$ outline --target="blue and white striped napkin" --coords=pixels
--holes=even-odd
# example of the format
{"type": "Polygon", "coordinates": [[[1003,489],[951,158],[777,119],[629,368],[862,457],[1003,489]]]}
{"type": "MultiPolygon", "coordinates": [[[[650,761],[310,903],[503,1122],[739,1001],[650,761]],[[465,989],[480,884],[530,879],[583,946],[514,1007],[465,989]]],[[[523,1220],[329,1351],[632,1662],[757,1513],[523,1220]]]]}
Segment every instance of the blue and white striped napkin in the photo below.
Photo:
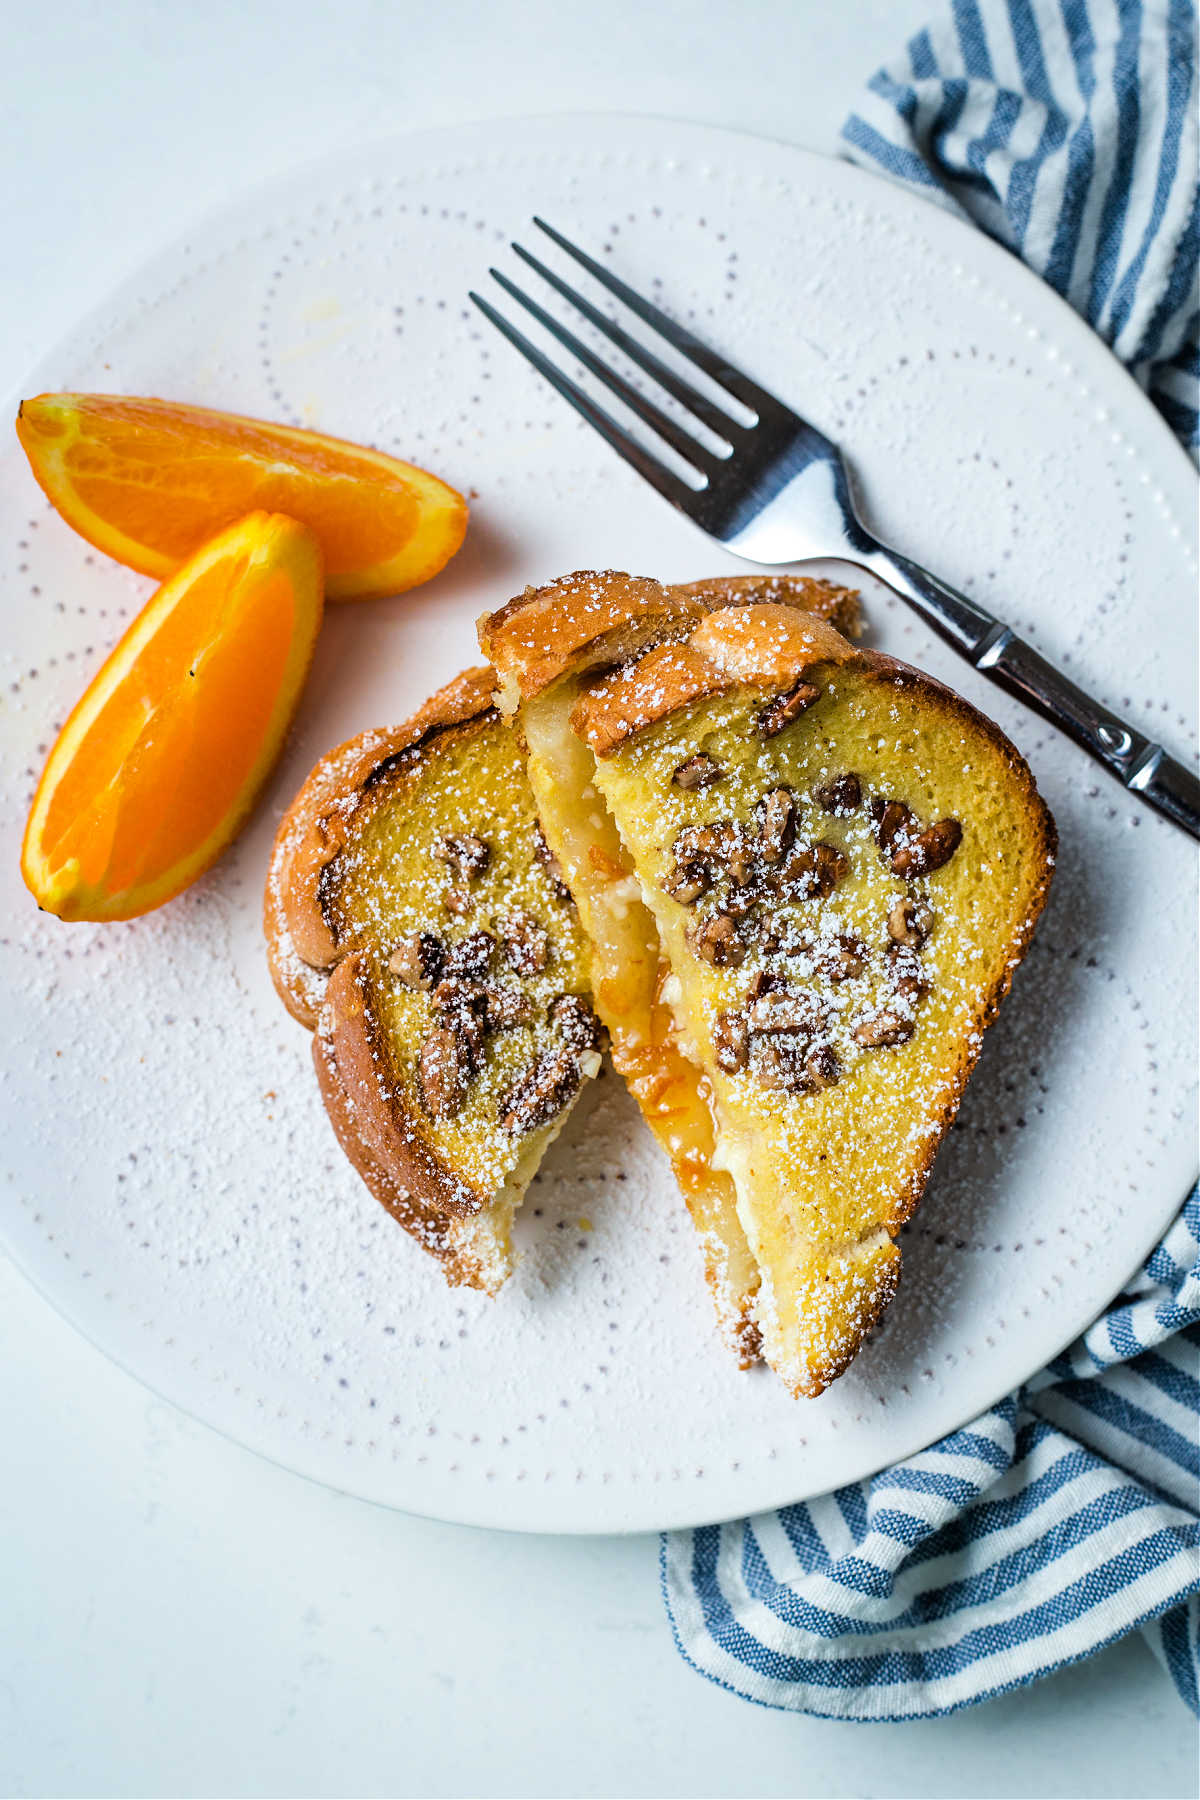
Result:
{"type": "MultiPolygon", "coordinates": [[[[762,1704],[844,1719],[891,1720],[938,1716],[1028,1682],[1142,1628],[1186,1703],[1200,1712],[1200,1200],[1196,1191],[1140,1275],[1088,1333],[1024,1388],[954,1435],[868,1481],[752,1519],[663,1537],[663,1591],[681,1654],[709,1679],[762,1704]]],[[[877,75],[843,133],[849,154],[972,220],[1014,250],[1078,308],[1124,361],[1187,447],[1196,453],[1200,375],[1200,328],[1195,16],[1190,0],[953,0],[950,16],[914,37],[904,56],[877,75]]]]}
{"type": "Polygon", "coordinates": [[[847,154],[975,223],[1012,250],[1082,314],[1144,388],[1185,445],[1195,453],[1200,419],[1200,189],[1197,178],[1200,132],[1195,86],[1196,16],[1193,0],[952,0],[950,16],[912,38],[905,55],[876,75],[842,131],[847,154]]]}

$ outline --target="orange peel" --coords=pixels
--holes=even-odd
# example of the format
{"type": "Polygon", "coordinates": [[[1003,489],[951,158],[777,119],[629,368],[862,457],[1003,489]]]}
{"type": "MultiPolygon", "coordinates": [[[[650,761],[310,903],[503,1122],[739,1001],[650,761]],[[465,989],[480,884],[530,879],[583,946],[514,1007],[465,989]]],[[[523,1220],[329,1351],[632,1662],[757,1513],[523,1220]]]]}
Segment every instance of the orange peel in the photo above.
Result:
{"type": "Polygon", "coordinates": [[[397,593],[431,579],[458,550],[467,526],[467,504],[460,494],[432,474],[379,452],[308,431],[158,399],[57,393],[22,401],[15,428],[38,483],[61,516],[92,545],[128,567],[162,581],[218,531],[254,510],[285,513],[309,527],[322,544],[329,600],[359,600],[397,593]]]}
{"type": "Polygon", "coordinates": [[[259,512],[240,520],[209,542],[161,586],[125,633],[69,716],[47,760],[29,815],[21,855],[22,876],[41,907],[65,920],[121,920],[144,914],[175,896],[213,864],[240,830],[278,756],[307,674],[323,612],[322,558],[318,540],[305,526],[287,517],[259,512]]]}

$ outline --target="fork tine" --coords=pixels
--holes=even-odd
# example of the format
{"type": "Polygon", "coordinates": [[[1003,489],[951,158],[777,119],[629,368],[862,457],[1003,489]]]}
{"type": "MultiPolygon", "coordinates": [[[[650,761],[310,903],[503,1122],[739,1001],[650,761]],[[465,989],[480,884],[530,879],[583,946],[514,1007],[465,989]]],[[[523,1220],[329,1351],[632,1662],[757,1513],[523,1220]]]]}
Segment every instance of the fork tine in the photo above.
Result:
{"type": "Polygon", "coordinates": [[[781,410],[783,403],[732,365],[723,357],[636,292],[542,219],[535,215],[534,224],[632,311],[728,392],[758,413],[781,410]]]}
{"type": "Polygon", "coordinates": [[[681,456],[701,473],[707,474],[720,460],[698,443],[686,430],[630,385],[619,373],[614,370],[495,267],[488,271],[504,290],[530,313],[600,381],[619,397],[626,405],[681,456]]]}
{"type": "Polygon", "coordinates": [[[743,430],[717,406],[640,344],[568,283],[519,244],[513,243],[513,251],[564,298],[581,312],[603,335],[712,431],[733,445],[743,430]]]}
{"type": "Polygon", "coordinates": [[[470,291],[469,298],[484,315],[618,453],[648,482],[675,506],[687,512],[696,492],[660,463],[531,342],[475,291],[470,291]]]}

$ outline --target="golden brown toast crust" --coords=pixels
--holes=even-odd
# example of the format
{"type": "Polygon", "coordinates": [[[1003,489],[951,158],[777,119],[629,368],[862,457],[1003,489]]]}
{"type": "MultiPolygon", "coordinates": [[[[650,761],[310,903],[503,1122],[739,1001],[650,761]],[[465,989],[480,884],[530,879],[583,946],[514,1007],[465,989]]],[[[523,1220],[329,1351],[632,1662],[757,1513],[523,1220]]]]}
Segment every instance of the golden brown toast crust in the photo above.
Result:
{"type": "Polygon", "coordinates": [[[391,1065],[387,1040],[379,1030],[372,1010],[371,986],[362,954],[352,952],[336,962],[330,974],[317,1023],[322,1054],[353,1111],[356,1135],[373,1161],[385,1171],[394,1185],[412,1198],[420,1209],[467,1217],[481,1211],[486,1201],[442,1163],[427,1143],[422,1120],[406,1100],[398,1073],[391,1065]]]}
{"type": "Polygon", "coordinates": [[[495,722],[491,670],[476,666],[453,680],[401,727],[359,734],[321,759],[285,814],[276,836],[264,900],[264,922],[270,970],[278,993],[292,1015],[314,1032],[313,1054],[322,1096],[340,1144],[374,1196],[440,1262],[449,1283],[492,1288],[494,1279],[473,1253],[465,1223],[489,1203],[441,1161],[388,1065],[388,1045],[375,1026],[363,956],[338,952],[322,904],[322,875],[345,842],[345,803],[394,772],[403,758],[404,779],[416,779],[422,748],[450,733],[468,737],[495,722]]]}
{"type": "MultiPolygon", "coordinates": [[[[391,1165],[381,1160],[362,1132],[355,1094],[347,1078],[347,1060],[338,1055],[337,1037],[338,1025],[335,1014],[312,1035],[313,1059],[322,1100],[341,1148],[375,1199],[426,1251],[440,1262],[449,1285],[483,1286],[486,1282],[478,1261],[455,1244],[451,1217],[415,1198],[410,1187],[401,1186],[391,1165]]],[[[374,1097],[372,1089],[368,1087],[368,1105],[374,1097]]]]}
{"type": "Polygon", "coordinates": [[[751,685],[767,691],[790,691],[810,667],[821,662],[844,662],[853,659],[854,649],[827,621],[783,603],[746,603],[702,616],[686,640],[666,642],[588,682],[571,721],[596,755],[607,756],[623,742],[678,708],[738,686],[751,685]]]}
{"type": "Polygon", "coordinates": [[[857,592],[807,577],[774,575],[722,576],[669,587],[647,578],[635,578],[618,571],[581,571],[525,592],[479,622],[479,643],[505,684],[514,683],[523,699],[535,695],[566,674],[605,663],[617,664],[638,650],[700,622],[711,612],[767,600],[829,620],[841,631],[854,635],[859,627],[857,592]]]}

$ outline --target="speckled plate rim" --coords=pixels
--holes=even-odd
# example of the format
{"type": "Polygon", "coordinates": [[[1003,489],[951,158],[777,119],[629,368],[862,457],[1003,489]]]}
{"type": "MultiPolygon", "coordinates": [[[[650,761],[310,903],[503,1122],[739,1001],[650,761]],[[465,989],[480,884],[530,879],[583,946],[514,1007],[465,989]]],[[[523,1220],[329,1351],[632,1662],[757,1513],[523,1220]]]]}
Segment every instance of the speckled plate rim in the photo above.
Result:
{"type": "MultiPolygon", "coordinates": [[[[1158,499],[1169,518],[1189,520],[1196,505],[1196,476],[1191,460],[1136,382],[1074,310],[999,244],[942,208],[851,164],[761,135],[653,115],[598,112],[504,117],[412,133],[391,133],[357,149],[315,159],[252,185],[233,201],[207,210],[82,315],[73,330],[40,359],[9,403],[14,412],[20,396],[56,385],[58,367],[84,335],[98,338],[128,316],[127,309],[159,271],[174,267],[194,236],[253,217],[275,196],[289,195],[307,170],[347,178],[367,174],[400,151],[463,156],[509,132],[570,132],[577,146],[581,133],[602,140],[618,155],[623,135],[658,136],[657,150],[717,157],[729,143],[769,150],[790,166],[818,170],[825,186],[850,198],[873,200],[917,221],[925,234],[981,284],[990,278],[1021,297],[1021,319],[1032,339],[1051,334],[1068,346],[1074,365],[1104,400],[1105,414],[1154,469],[1158,499]]],[[[276,1465],[338,1493],[396,1510],[467,1526],[569,1535],[618,1534],[685,1528],[775,1508],[818,1491],[786,1477],[773,1486],[760,1474],[753,1494],[722,1509],[671,1508],[666,1493],[652,1520],[638,1504],[635,1518],[613,1518],[613,1495],[599,1495],[593,1512],[577,1504],[571,1520],[555,1519],[552,1500],[545,1514],[505,1523],[471,1506],[442,1501],[434,1509],[404,1504],[364,1483],[341,1484],[298,1443],[285,1456],[205,1414],[197,1402],[184,1399],[103,1340],[63,1290],[52,1289],[10,1243],[1,1247],[33,1287],[81,1336],[144,1387],[214,1431],[276,1465]]],[[[1019,1376],[1000,1385],[977,1373],[963,1382],[963,1402],[934,1434],[917,1430],[884,1460],[902,1460],[969,1422],[1025,1380],[1083,1332],[1106,1307],[1109,1299],[1085,1310],[1063,1307],[1053,1349],[1040,1347],[1019,1376]]],[[[1118,1294],[1166,1229],[1186,1194],[1163,1192],[1160,1206],[1146,1215],[1136,1253],[1126,1257],[1108,1296],[1118,1294]]],[[[866,1480],[885,1464],[878,1461],[862,1468],[857,1477],[866,1480]]]]}

